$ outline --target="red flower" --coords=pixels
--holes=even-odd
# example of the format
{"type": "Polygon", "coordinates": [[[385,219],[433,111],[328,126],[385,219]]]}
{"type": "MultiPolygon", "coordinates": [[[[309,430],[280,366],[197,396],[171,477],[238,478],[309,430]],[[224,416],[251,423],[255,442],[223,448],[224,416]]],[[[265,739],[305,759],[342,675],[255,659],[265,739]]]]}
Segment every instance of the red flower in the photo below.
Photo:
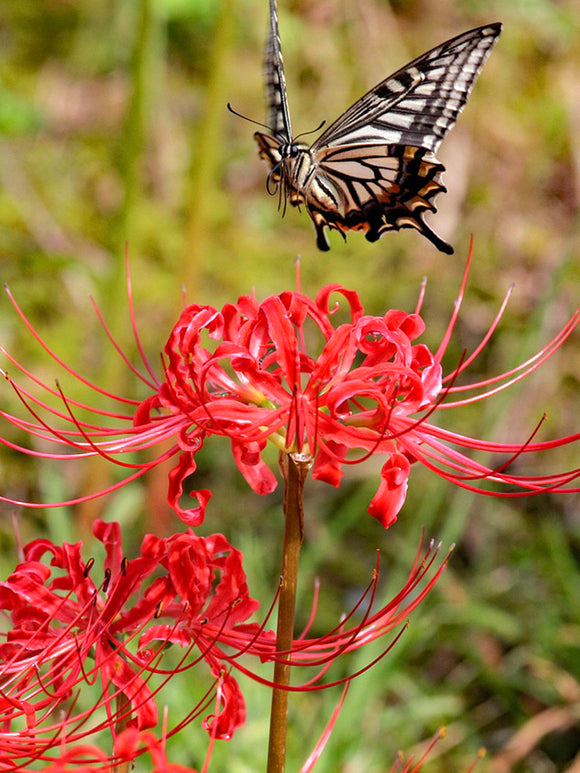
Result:
{"type": "Polygon", "coordinates": [[[231,546],[223,535],[217,534],[202,539],[189,532],[166,539],[167,551],[161,562],[167,570],[172,592],[180,601],[172,600],[163,606],[161,617],[169,618],[170,622],[152,625],[140,637],[139,645],[142,651],[158,641],[163,645],[171,641],[189,649],[195,643],[219,684],[220,712],[205,719],[203,725],[215,738],[228,739],[245,721],[246,714],[243,696],[237,682],[226,669],[226,664],[236,667],[240,653],[261,654],[263,645],[271,646],[275,639],[273,632],[264,631],[255,623],[246,623],[247,619],[259,608],[258,602],[250,597],[242,565],[242,554],[231,546]]]}
{"type": "MultiPolygon", "coordinates": [[[[579,322],[578,312],[536,356],[512,370],[485,381],[458,386],[456,382],[484,346],[499,321],[499,314],[480,346],[457,367],[443,377],[441,362],[458,314],[468,271],[443,341],[435,352],[417,341],[426,328],[419,314],[390,309],[382,316],[367,316],[356,294],[335,284],[323,288],[314,300],[296,291],[272,296],[260,303],[247,295],[219,310],[209,306],[192,305],[184,310],[165,346],[164,381],[157,383],[147,362],[142,379],[154,393],[143,402],[117,397],[129,408],[128,414],[108,413],[118,428],[101,427],[103,412],[95,411],[94,422],[76,420],[75,409],[91,407],[64,399],[64,411],[45,403],[11,381],[33,416],[29,422],[4,412],[4,418],[33,435],[75,454],[51,455],[66,458],[100,454],[127,468],[129,481],[168,456],[179,456],[169,479],[169,501],[183,520],[192,526],[201,523],[210,491],[194,491],[198,505],[185,509],[179,505],[185,478],[196,470],[196,455],[209,435],[228,436],[238,468],[254,490],[262,495],[275,489],[276,478],[261,456],[268,442],[284,453],[300,454],[313,460],[312,476],[338,487],[344,466],[377,453],[385,458],[379,489],[368,510],[387,527],[395,520],[405,498],[411,465],[418,461],[456,485],[485,493],[518,496],[550,491],[578,491],[569,485],[579,474],[578,469],[543,475],[510,474],[506,464],[517,457],[577,441],[578,434],[549,441],[489,442],[445,430],[432,423],[435,414],[492,396],[534,371],[561,345],[579,322]],[[126,461],[128,452],[158,445],[167,439],[175,443],[154,460],[139,464],[126,461]],[[496,468],[473,460],[469,453],[480,450],[507,455],[508,462],[496,468]],[[338,305],[330,303],[334,294],[347,300],[347,321],[338,305]],[[61,429],[39,417],[45,411],[60,421],[61,429]]],[[[28,453],[43,454],[12,445],[28,453]]]]}
{"type": "MultiPolygon", "coordinates": [[[[242,565],[242,557],[220,533],[204,538],[188,532],[161,539],[146,535],[138,557],[129,561],[123,557],[118,523],[95,522],[94,532],[105,548],[104,581],[94,583],[95,564],[81,560],[80,544],[57,546],[41,538],[24,547],[24,560],[0,587],[0,606],[12,624],[0,649],[0,769],[26,770],[28,764],[53,761],[53,771],[107,769],[109,759],[118,764],[133,759],[139,741],[149,737],[144,731],[157,723],[157,695],[167,681],[205,660],[215,678],[213,699],[209,693],[198,703],[185,707],[186,714],[163,737],[173,735],[213,704],[215,708],[203,722],[211,738],[228,739],[245,720],[245,701],[231,672],[234,668],[271,687],[272,683],[247,667],[251,656],[265,662],[282,659],[296,669],[308,670],[305,680],[287,689],[294,691],[317,690],[348,682],[388,653],[403,631],[409,616],[435,584],[447,561],[435,566],[438,549],[419,550],[406,583],[390,601],[377,605],[378,562],[368,587],[357,605],[332,631],[312,639],[308,634],[315,617],[316,600],[307,627],[293,642],[289,652],[276,652],[275,635],[257,624],[247,622],[259,605],[250,597],[242,565]],[[396,631],[372,662],[334,683],[327,678],[328,669],[341,656],[396,631]],[[112,758],[87,742],[87,736],[109,731],[115,744],[112,758]],[[170,642],[181,647],[180,662],[164,666],[164,655],[170,642]],[[54,750],[62,752],[58,762],[54,762],[54,750]],[[99,689],[85,695],[95,683],[99,689]]],[[[144,741],[152,756],[161,760],[159,748],[144,741]]],[[[157,770],[176,771],[164,758],[157,770]]]]}
{"type": "MultiPolygon", "coordinates": [[[[44,769],[46,773],[116,773],[122,769],[126,769],[128,764],[133,764],[138,757],[147,752],[150,756],[154,766],[150,773],[198,773],[192,768],[169,762],[165,752],[164,743],[159,740],[150,732],[140,732],[132,728],[124,731],[116,738],[114,754],[110,756],[106,755],[99,747],[91,744],[85,744],[74,746],[61,754],[60,758],[52,762],[44,769]]],[[[19,773],[29,773],[28,769],[18,767],[19,773]]]]}
{"type": "MultiPolygon", "coordinates": [[[[204,538],[188,533],[162,539],[147,534],[138,557],[128,561],[122,554],[119,525],[97,521],[93,530],[106,549],[103,582],[93,583],[94,562],[83,563],[80,543],[58,547],[44,539],[35,540],[24,548],[24,561],[6,581],[0,583],[0,608],[9,614],[13,624],[0,648],[0,768],[6,760],[17,765],[37,758],[44,759],[51,748],[78,742],[88,734],[131,726],[140,731],[158,724],[156,694],[173,675],[204,660],[215,677],[216,709],[204,722],[212,738],[228,738],[245,720],[244,699],[235,679],[227,670],[237,651],[247,651],[257,641],[274,637],[255,624],[245,623],[259,605],[249,595],[240,555],[220,534],[204,538]],[[177,642],[186,649],[178,667],[162,668],[164,648],[169,641],[177,642]],[[89,708],[81,710],[80,691],[101,684],[89,708]],[[189,655],[196,647],[201,654],[195,659],[189,655]],[[42,561],[48,553],[51,566],[42,561]]],[[[178,726],[207,710],[208,696],[198,705],[187,706],[187,716],[178,726]]]]}
{"type": "MultiPolygon", "coordinates": [[[[319,672],[304,683],[289,689],[302,691],[324,689],[339,683],[344,683],[366,671],[373,666],[376,660],[337,682],[329,682],[327,678],[320,684],[322,676],[326,674],[328,667],[344,653],[360,649],[403,627],[384,647],[377,659],[384,657],[401,636],[410,616],[432,589],[446,567],[449,554],[436,566],[440,547],[431,542],[423,553],[423,543],[419,546],[414,563],[404,584],[390,600],[379,603],[377,599],[377,589],[380,576],[380,556],[377,557],[377,563],[366,591],[355,606],[336,628],[323,635],[313,638],[308,637],[309,629],[315,619],[316,599],[310,617],[310,625],[293,641],[291,653],[269,652],[267,659],[285,658],[296,668],[318,668],[319,672]]],[[[264,660],[269,648],[269,641],[259,643],[263,648],[264,660]]]]}

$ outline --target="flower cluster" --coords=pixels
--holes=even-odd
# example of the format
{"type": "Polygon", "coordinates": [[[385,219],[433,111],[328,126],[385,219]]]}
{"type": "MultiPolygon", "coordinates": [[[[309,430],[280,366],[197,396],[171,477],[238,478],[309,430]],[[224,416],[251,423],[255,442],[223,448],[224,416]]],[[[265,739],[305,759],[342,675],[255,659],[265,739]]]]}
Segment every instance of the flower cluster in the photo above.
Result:
{"type": "MultiPolygon", "coordinates": [[[[106,755],[101,748],[93,744],[78,744],[61,753],[60,757],[49,764],[45,769],[46,773],[105,773],[117,773],[121,769],[134,764],[135,759],[143,754],[148,753],[153,764],[152,773],[198,773],[193,768],[169,762],[165,750],[165,744],[150,732],[139,732],[134,728],[130,728],[121,732],[115,740],[114,751],[111,756],[106,755]]],[[[20,773],[29,773],[29,769],[19,768],[20,773]]]]}
{"type": "MultiPolygon", "coordinates": [[[[201,722],[212,739],[228,739],[246,720],[245,700],[231,669],[236,669],[271,687],[276,686],[239,660],[243,656],[262,662],[282,659],[298,669],[315,669],[317,673],[291,689],[308,691],[327,688],[338,683],[322,680],[331,664],[342,654],[360,648],[401,627],[435,583],[447,562],[434,566],[437,553],[432,544],[423,555],[421,550],[405,584],[391,600],[377,606],[378,565],[365,595],[338,628],[318,637],[308,637],[308,628],[294,641],[290,652],[277,652],[273,633],[248,619],[258,610],[258,602],[250,597],[240,554],[220,533],[200,538],[190,531],[161,539],[149,533],[143,540],[138,557],[128,560],[123,554],[119,524],[96,520],[93,533],[105,550],[102,577],[95,582],[96,561],[81,559],[81,543],[57,545],[39,538],[24,547],[24,560],[0,586],[0,607],[12,622],[0,647],[0,768],[7,759],[19,770],[36,760],[51,760],[55,748],[70,749],[63,757],[63,768],[87,754],[86,739],[113,730],[114,748],[111,759],[122,756],[119,735],[125,728],[134,730],[131,743],[159,725],[158,700],[166,683],[181,673],[205,662],[213,677],[213,689],[188,708],[185,716],[174,722],[170,735],[216,706],[201,722]],[[179,645],[183,654],[177,662],[165,663],[168,643],[179,645]],[[351,628],[347,623],[358,614],[360,618],[351,628]]],[[[384,647],[384,656],[400,633],[384,647]]],[[[152,748],[147,742],[139,753],[152,748]]],[[[310,619],[315,619],[316,603],[310,619]]]]}
{"type": "MultiPolygon", "coordinates": [[[[118,773],[121,766],[133,763],[138,756],[148,752],[153,764],[152,773],[198,773],[194,768],[170,762],[167,758],[164,742],[160,741],[150,732],[140,732],[133,728],[121,732],[116,740],[113,756],[109,757],[97,746],[90,744],[79,744],[61,753],[60,757],[48,765],[45,769],[46,773],[108,773],[118,773]]],[[[419,758],[412,755],[408,757],[400,752],[389,773],[419,773],[423,768],[435,746],[445,733],[443,728],[431,741],[419,758]]],[[[304,765],[300,768],[300,773],[311,773],[323,750],[329,735],[325,733],[304,765]]],[[[473,773],[477,759],[463,772],[473,773]]],[[[33,769],[18,767],[19,773],[32,773],[33,769]]],[[[338,713],[336,713],[326,731],[331,731],[338,713]]]]}
{"type": "MultiPolygon", "coordinates": [[[[57,743],[74,743],[113,724],[142,731],[158,724],[156,695],[175,672],[206,661],[220,695],[216,712],[203,721],[213,738],[229,738],[245,720],[244,698],[229,668],[239,654],[261,639],[272,643],[272,634],[247,621],[259,606],[249,595],[240,555],[220,533],[203,538],[189,532],[162,539],[150,534],[144,538],[139,556],[131,560],[123,556],[119,525],[98,520],[93,527],[95,535],[105,548],[104,572],[98,583],[93,580],[94,561],[83,562],[80,543],[57,546],[45,539],[36,539],[24,548],[24,560],[7,580],[0,583],[0,608],[10,615],[12,626],[0,648],[0,709],[2,749],[9,749],[11,760],[23,762],[41,757],[57,743]],[[178,667],[163,668],[165,645],[176,642],[185,652],[178,667]],[[94,703],[83,710],[80,691],[93,685],[100,686],[94,703]],[[55,721],[55,707],[78,706],[55,721]]],[[[188,722],[207,706],[207,699],[200,706],[188,707],[188,722]]]]}
{"type": "MultiPolygon", "coordinates": [[[[168,502],[188,528],[202,523],[211,491],[194,490],[195,506],[182,506],[187,477],[196,471],[198,453],[211,435],[228,439],[238,469],[255,492],[266,495],[278,485],[265,450],[270,446],[319,480],[339,487],[345,467],[377,455],[382,459],[380,484],[367,510],[386,528],[394,522],[404,502],[412,465],[418,462],[457,486],[494,495],[520,496],[551,491],[578,491],[576,469],[542,475],[514,473],[508,467],[515,458],[576,442],[580,434],[544,441],[532,437],[511,443],[483,441],[443,429],[436,421],[447,410],[487,399],[532,373],[562,345],[580,321],[578,311],[536,356],[509,371],[484,381],[462,383],[467,369],[483,349],[500,320],[508,296],[479,346],[446,373],[442,362],[459,314],[470,263],[442,341],[434,351],[420,341],[426,326],[420,314],[423,294],[412,313],[390,308],[381,316],[366,315],[357,294],[338,285],[325,286],[314,299],[299,292],[284,292],[259,302],[249,295],[220,309],[194,304],[183,310],[166,343],[160,379],[144,356],[134,322],[134,334],[144,362],[139,372],[111,337],[116,350],[150,393],[145,399],[115,395],[75,373],[45,344],[13,299],[14,306],[33,336],[65,371],[100,396],[123,405],[106,410],[72,398],[40,381],[3,348],[10,363],[32,382],[32,388],[4,373],[29,416],[3,410],[0,416],[32,439],[29,448],[2,437],[8,447],[39,457],[66,460],[100,456],[127,470],[125,479],[108,487],[107,492],[140,476],[160,462],[176,458],[169,476],[168,502]],[[480,450],[505,457],[495,468],[473,458],[480,450]],[[140,460],[138,451],[160,448],[155,457],[140,460]]],[[[0,648],[0,769],[25,771],[43,761],[53,773],[75,770],[115,770],[148,751],[158,771],[194,771],[169,764],[164,752],[164,740],[198,717],[209,736],[208,760],[215,739],[230,739],[246,718],[245,700],[235,674],[246,674],[278,694],[345,685],[378,662],[402,635],[408,617],[434,585],[446,564],[433,544],[419,550],[406,582],[391,601],[378,602],[379,560],[360,602],[325,635],[311,636],[317,605],[316,595],[306,630],[278,638],[267,627],[273,605],[260,624],[251,620],[260,606],[250,595],[240,554],[221,533],[202,538],[190,530],[167,537],[146,534],[137,557],[130,560],[123,553],[119,524],[97,520],[93,532],[105,550],[102,573],[94,559],[83,560],[81,543],[60,545],[38,538],[24,548],[23,561],[0,587],[0,606],[9,624],[0,648]],[[195,666],[210,672],[211,687],[167,731],[166,716],[160,729],[159,695],[169,680],[195,666]],[[383,642],[371,662],[333,682],[328,669],[339,657],[377,641],[383,642]],[[274,677],[264,676],[264,664],[274,664],[274,677]],[[289,670],[306,676],[290,682],[289,670]]],[[[301,771],[309,773],[320,755],[343,701],[301,771]]],[[[298,575],[280,579],[280,607],[286,608],[298,575]]],[[[302,492],[293,489],[285,515],[302,517],[302,492]]],[[[400,760],[392,771],[419,771],[430,749],[416,762],[400,760]]],[[[88,492],[66,503],[75,504],[106,492],[88,492]]],[[[5,495],[0,500],[31,506],[5,495]]],[[[278,749],[286,746],[279,733],[278,749]]]]}
{"type": "MultiPolygon", "coordinates": [[[[129,413],[108,413],[115,426],[110,429],[98,423],[104,412],[94,410],[94,422],[80,421],[74,410],[92,408],[62,396],[64,410],[39,399],[11,378],[11,382],[32,415],[32,421],[4,412],[4,417],[19,428],[60,448],[54,457],[75,458],[98,454],[128,469],[128,481],[172,455],[178,460],[169,477],[169,502],[185,523],[193,527],[202,522],[210,491],[203,489],[192,492],[197,505],[184,508],[181,503],[185,479],[196,470],[196,457],[209,435],[228,437],[237,466],[254,491],[264,495],[277,487],[276,477],[262,456],[268,442],[283,452],[313,460],[312,477],[339,486],[344,466],[377,455],[384,456],[380,485],[368,509],[386,528],[393,523],[405,500],[411,465],[419,462],[457,486],[490,494],[506,493],[515,496],[577,489],[571,485],[580,472],[575,469],[540,475],[512,474],[508,466],[515,458],[577,441],[579,434],[548,441],[525,440],[509,443],[478,440],[440,427],[433,419],[451,409],[486,399],[526,377],[548,359],[574,330],[580,318],[577,311],[552,341],[520,366],[487,380],[463,384],[457,382],[488,341],[501,315],[501,310],[479,347],[446,374],[441,363],[459,313],[469,265],[445,335],[436,351],[417,341],[426,328],[417,308],[412,314],[392,308],[382,316],[367,316],[355,291],[328,284],[312,299],[299,292],[287,292],[258,301],[247,295],[219,310],[209,306],[191,305],[183,311],[166,344],[163,379],[158,381],[146,360],[141,379],[153,393],[144,401],[114,396],[128,407],[129,413]],[[157,445],[163,449],[156,458],[141,462],[128,461],[128,453],[157,445]],[[476,450],[505,457],[497,468],[472,459],[476,450]],[[346,300],[347,320],[340,323],[342,308],[332,297],[346,300]]],[[[53,357],[57,358],[31,327],[31,331],[53,357]]],[[[59,392],[43,385],[54,396],[59,392]]],[[[14,365],[26,372],[13,357],[14,365]]]]}

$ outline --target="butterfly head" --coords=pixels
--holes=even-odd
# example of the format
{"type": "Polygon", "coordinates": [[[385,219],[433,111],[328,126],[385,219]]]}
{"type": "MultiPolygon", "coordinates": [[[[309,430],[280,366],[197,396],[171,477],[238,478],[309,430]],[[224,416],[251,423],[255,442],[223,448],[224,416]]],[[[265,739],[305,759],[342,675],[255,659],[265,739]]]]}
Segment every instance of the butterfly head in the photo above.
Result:
{"type": "Polygon", "coordinates": [[[293,141],[290,142],[284,141],[279,145],[279,151],[280,155],[283,159],[290,158],[295,158],[302,152],[308,149],[304,144],[300,144],[293,141]]]}

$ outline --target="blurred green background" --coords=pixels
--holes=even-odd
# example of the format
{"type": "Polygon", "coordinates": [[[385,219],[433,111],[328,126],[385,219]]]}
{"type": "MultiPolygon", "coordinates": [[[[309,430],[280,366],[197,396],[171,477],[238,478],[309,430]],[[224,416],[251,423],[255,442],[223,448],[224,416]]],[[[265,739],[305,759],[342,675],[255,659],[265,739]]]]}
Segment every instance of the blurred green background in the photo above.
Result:
{"type": "MultiPolygon", "coordinates": [[[[307,131],[336,117],[369,87],[420,53],[472,26],[501,19],[505,27],[462,116],[440,151],[448,191],[431,223],[457,250],[447,258],[413,231],[387,236],[372,246],[355,233],[345,243],[333,233],[331,253],[318,254],[309,217],[290,210],[283,221],[265,187],[266,168],[257,157],[252,126],[226,112],[226,102],[250,117],[263,120],[262,53],[267,21],[267,0],[2,0],[0,10],[0,274],[37,328],[66,362],[112,391],[139,397],[139,388],[108,345],[88,300],[93,295],[121,344],[134,356],[126,299],[124,252],[128,243],[139,330],[153,365],[184,300],[218,306],[253,290],[258,298],[295,287],[295,259],[300,256],[302,290],[314,295],[324,283],[339,282],[358,291],[369,314],[393,307],[413,310],[423,276],[428,277],[424,342],[436,349],[458,290],[471,235],[475,238],[474,261],[463,311],[448,356],[449,368],[482,338],[511,282],[516,288],[497,334],[470,371],[475,379],[503,371],[533,354],[551,338],[578,305],[580,241],[580,11],[577,0],[413,0],[388,3],[384,0],[280,0],[280,26],[294,131],[307,131]]],[[[379,465],[350,469],[338,492],[314,483],[309,486],[300,621],[305,623],[315,575],[324,587],[317,631],[329,629],[367,583],[379,546],[388,587],[395,594],[410,565],[422,531],[447,545],[458,543],[448,569],[391,654],[355,683],[318,769],[322,773],[379,773],[389,769],[398,749],[411,750],[445,724],[449,728],[427,771],[462,771],[482,745],[489,751],[481,773],[580,771],[580,520],[578,495],[500,501],[452,489],[423,470],[413,468],[408,499],[397,524],[386,533],[365,511],[377,485],[379,465]]],[[[251,493],[228,458],[228,443],[208,442],[196,485],[214,490],[203,532],[222,531],[244,551],[253,594],[267,607],[276,586],[281,528],[281,492],[262,499],[251,493]]],[[[580,348],[576,336],[539,373],[511,393],[448,418],[447,427],[488,439],[524,441],[545,410],[549,418],[543,437],[579,431],[580,348]]],[[[58,540],[85,539],[96,515],[122,520],[130,553],[145,530],[168,533],[182,527],[165,507],[165,469],[113,496],[75,509],[20,512],[17,518],[23,541],[45,533],[58,540]]],[[[104,466],[50,465],[2,451],[0,487],[9,497],[57,502],[110,480],[104,466]]],[[[218,744],[212,769],[232,773],[264,770],[269,695],[264,689],[245,682],[249,722],[230,744],[218,744]]],[[[288,772],[298,770],[338,700],[338,691],[293,698],[288,772]]],[[[33,344],[6,298],[0,305],[0,343],[50,383],[58,376],[66,393],[76,395],[76,386],[33,344]]],[[[205,752],[206,734],[187,731],[170,746],[173,759],[200,766],[205,752]]],[[[15,563],[13,507],[2,510],[1,567],[5,575],[15,563]]],[[[580,467],[580,449],[571,448],[535,461],[536,471],[580,467]]],[[[174,684],[166,696],[171,711],[181,715],[189,688],[174,684]]],[[[344,674],[372,658],[342,666],[344,674]]],[[[2,404],[13,404],[6,384],[2,404]]]]}

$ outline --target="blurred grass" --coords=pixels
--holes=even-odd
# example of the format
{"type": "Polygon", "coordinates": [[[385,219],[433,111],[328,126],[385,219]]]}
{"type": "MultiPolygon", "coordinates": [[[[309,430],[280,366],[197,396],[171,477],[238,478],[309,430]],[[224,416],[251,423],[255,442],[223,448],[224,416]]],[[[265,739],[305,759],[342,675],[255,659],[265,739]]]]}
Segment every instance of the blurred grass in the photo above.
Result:
{"type": "MultiPolygon", "coordinates": [[[[367,88],[411,58],[462,30],[500,18],[505,29],[459,122],[441,149],[449,192],[441,201],[434,227],[455,244],[457,256],[445,259],[415,233],[398,233],[371,246],[355,234],[345,244],[334,234],[329,255],[317,254],[309,218],[292,210],[283,221],[265,190],[265,170],[256,153],[250,125],[228,114],[225,103],[258,120],[263,118],[261,59],[267,12],[265,0],[141,0],[130,3],[47,0],[4,0],[0,7],[0,264],[2,275],[33,322],[66,362],[122,391],[134,389],[104,341],[87,299],[93,295],[121,341],[129,339],[122,266],[128,242],[140,332],[153,364],[182,305],[181,283],[185,281],[188,300],[218,306],[252,290],[259,297],[295,287],[295,258],[300,255],[302,290],[314,294],[323,283],[338,282],[357,290],[370,314],[392,307],[413,309],[423,275],[428,277],[425,342],[435,346],[449,316],[459,284],[471,232],[475,235],[475,258],[461,320],[449,354],[450,366],[482,337],[510,283],[517,285],[499,332],[471,370],[478,375],[498,372],[528,357],[547,341],[578,304],[580,161],[580,17],[577,1],[521,0],[509,3],[458,0],[401,2],[330,0],[280,2],[280,22],[294,130],[307,131],[335,117],[367,88]]],[[[322,577],[321,631],[329,627],[367,580],[379,545],[390,589],[396,591],[415,553],[420,531],[458,546],[438,588],[415,615],[401,642],[373,671],[354,683],[318,771],[384,772],[399,748],[410,749],[445,724],[450,728],[428,770],[461,771],[483,744],[490,754],[477,770],[502,773],[578,771],[580,764],[580,521],[577,495],[511,501],[473,497],[413,469],[408,501],[396,526],[385,534],[366,513],[379,469],[371,464],[350,472],[339,492],[314,484],[310,487],[302,594],[307,610],[314,576],[322,577]],[[560,709],[559,724],[549,724],[554,709],[560,709]]],[[[215,490],[204,530],[222,531],[244,550],[254,593],[267,605],[275,586],[280,531],[280,492],[258,500],[231,469],[225,443],[209,443],[199,471],[200,485],[215,490]]],[[[580,353],[576,337],[539,373],[513,393],[457,417],[456,429],[495,439],[526,438],[544,410],[549,411],[548,433],[558,435],[578,429],[580,353]]],[[[60,469],[2,452],[1,490],[24,498],[58,500],[107,475],[107,470],[60,469]]],[[[214,770],[251,771],[264,768],[269,697],[264,689],[247,684],[248,724],[230,744],[218,744],[214,770]]],[[[120,518],[134,546],[145,528],[179,528],[163,507],[163,472],[108,499],[106,516],[120,518]]],[[[289,771],[296,770],[318,737],[339,696],[334,693],[296,697],[289,771]]],[[[21,513],[18,524],[25,540],[42,533],[73,541],[86,534],[99,505],[87,509],[21,513]]],[[[57,375],[24,333],[7,301],[0,305],[1,343],[49,381],[57,375]]],[[[174,757],[199,766],[205,745],[204,733],[188,732],[175,742],[174,757]]],[[[7,574],[15,564],[11,513],[7,508],[1,536],[0,567],[7,574]]],[[[185,690],[175,684],[167,702],[178,711],[185,690]]],[[[578,467],[578,453],[565,451],[560,463],[578,467]]]]}

